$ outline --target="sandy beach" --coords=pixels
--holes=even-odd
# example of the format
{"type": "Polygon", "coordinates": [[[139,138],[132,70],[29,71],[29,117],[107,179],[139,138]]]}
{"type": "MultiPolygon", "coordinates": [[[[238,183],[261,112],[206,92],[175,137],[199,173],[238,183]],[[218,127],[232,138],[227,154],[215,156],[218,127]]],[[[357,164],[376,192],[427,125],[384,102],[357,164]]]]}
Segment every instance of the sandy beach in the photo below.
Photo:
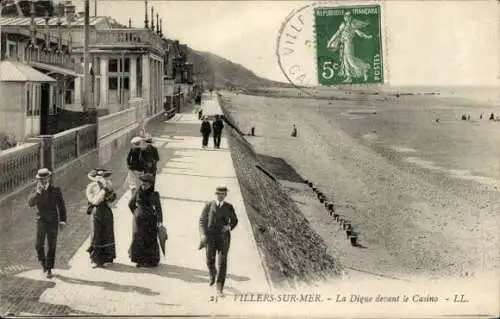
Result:
{"type": "Polygon", "coordinates": [[[295,200],[303,202],[301,208],[315,230],[322,236],[333,256],[338,257],[345,268],[400,279],[423,279],[464,278],[498,273],[499,261],[499,226],[500,148],[500,122],[486,120],[491,112],[500,114],[500,107],[469,100],[451,99],[435,96],[403,96],[399,98],[351,94],[352,99],[337,101],[266,97],[224,93],[229,100],[226,106],[242,131],[249,132],[251,127],[255,126],[257,136],[248,138],[258,153],[282,158],[303,177],[312,181],[334,200],[337,210],[349,218],[360,237],[361,248],[340,244],[340,240],[333,229],[331,219],[321,208],[307,203],[308,191],[290,184],[289,189],[295,200]],[[298,127],[298,138],[290,137],[292,123],[298,127]],[[471,121],[460,120],[461,114],[470,114],[471,121]]]}

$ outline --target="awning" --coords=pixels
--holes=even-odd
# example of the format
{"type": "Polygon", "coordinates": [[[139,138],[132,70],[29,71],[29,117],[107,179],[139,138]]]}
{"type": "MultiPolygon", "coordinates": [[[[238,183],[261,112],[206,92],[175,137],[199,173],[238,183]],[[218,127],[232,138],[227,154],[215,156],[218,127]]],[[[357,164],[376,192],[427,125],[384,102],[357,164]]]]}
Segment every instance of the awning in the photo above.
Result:
{"type": "Polygon", "coordinates": [[[0,82],[56,82],[56,80],[29,66],[15,61],[0,61],[0,82]]]}
{"type": "Polygon", "coordinates": [[[29,65],[38,68],[46,70],[51,71],[50,73],[57,73],[70,76],[78,77],[80,75],[79,74],[72,70],[57,66],[49,64],[37,62],[28,62],[29,65]]]}

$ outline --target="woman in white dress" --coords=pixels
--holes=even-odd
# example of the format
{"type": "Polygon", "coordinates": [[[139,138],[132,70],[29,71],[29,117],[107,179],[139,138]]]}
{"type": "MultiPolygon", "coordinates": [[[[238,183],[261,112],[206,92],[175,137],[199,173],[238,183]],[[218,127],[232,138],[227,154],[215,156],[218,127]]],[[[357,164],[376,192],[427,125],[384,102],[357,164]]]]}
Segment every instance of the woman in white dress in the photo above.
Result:
{"type": "Polygon", "coordinates": [[[87,213],[91,216],[90,220],[91,224],[91,236],[90,245],[86,252],[89,252],[91,261],[95,267],[101,267],[108,263],[112,263],[116,257],[116,253],[114,237],[114,225],[113,214],[109,204],[116,200],[116,195],[112,187],[112,183],[108,178],[112,173],[105,170],[94,170],[87,175],[91,181],[88,185],[86,191],[86,195],[89,207],[87,213]]]}

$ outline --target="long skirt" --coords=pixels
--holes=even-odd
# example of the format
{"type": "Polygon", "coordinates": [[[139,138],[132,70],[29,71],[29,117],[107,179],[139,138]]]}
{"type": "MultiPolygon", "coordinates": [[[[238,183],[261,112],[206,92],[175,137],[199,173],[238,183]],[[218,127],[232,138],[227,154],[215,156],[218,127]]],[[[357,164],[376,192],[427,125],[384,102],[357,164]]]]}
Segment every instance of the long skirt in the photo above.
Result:
{"type": "Polygon", "coordinates": [[[157,236],[158,238],[157,218],[153,214],[143,213],[140,209],[136,209],[134,213],[133,224],[133,230],[132,243],[129,250],[129,256],[132,262],[146,266],[157,266],[160,260],[160,250],[157,236]]]}
{"type": "Polygon", "coordinates": [[[95,208],[91,218],[92,218],[92,226],[91,243],[89,248],[90,258],[92,262],[102,265],[102,264],[112,262],[116,257],[116,251],[114,235],[114,220],[112,211],[107,204],[103,204],[95,208]]]}

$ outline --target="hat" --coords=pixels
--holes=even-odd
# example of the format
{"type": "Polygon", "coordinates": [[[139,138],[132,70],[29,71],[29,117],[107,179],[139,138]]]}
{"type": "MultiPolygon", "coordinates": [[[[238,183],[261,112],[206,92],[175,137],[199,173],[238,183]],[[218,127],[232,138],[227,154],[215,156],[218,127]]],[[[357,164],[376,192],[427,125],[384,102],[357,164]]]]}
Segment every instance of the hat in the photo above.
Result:
{"type": "Polygon", "coordinates": [[[41,168],[43,169],[39,169],[36,176],[36,179],[43,179],[51,176],[53,174],[46,168],[41,168]]]}
{"type": "Polygon", "coordinates": [[[135,145],[139,145],[140,143],[143,139],[141,137],[137,136],[131,139],[131,143],[135,145]]]}
{"type": "Polygon", "coordinates": [[[216,188],[216,194],[223,193],[227,193],[228,191],[227,187],[225,186],[220,186],[216,188]]]}
{"type": "Polygon", "coordinates": [[[147,173],[139,177],[140,180],[144,182],[154,182],[154,176],[151,174],[147,173]]]}

